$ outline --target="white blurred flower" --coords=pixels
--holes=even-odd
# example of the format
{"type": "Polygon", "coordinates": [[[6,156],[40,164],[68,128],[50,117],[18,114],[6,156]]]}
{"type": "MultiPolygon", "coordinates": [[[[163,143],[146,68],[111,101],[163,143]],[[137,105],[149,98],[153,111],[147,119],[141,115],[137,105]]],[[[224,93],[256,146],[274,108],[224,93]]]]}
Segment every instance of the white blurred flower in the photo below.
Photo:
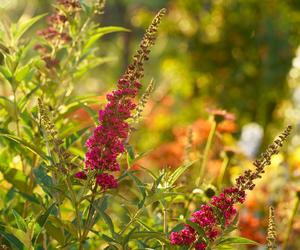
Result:
{"type": "Polygon", "coordinates": [[[238,144],[247,157],[251,158],[255,158],[259,149],[264,133],[263,129],[259,124],[255,123],[250,123],[243,126],[242,130],[241,137],[238,144]]]}

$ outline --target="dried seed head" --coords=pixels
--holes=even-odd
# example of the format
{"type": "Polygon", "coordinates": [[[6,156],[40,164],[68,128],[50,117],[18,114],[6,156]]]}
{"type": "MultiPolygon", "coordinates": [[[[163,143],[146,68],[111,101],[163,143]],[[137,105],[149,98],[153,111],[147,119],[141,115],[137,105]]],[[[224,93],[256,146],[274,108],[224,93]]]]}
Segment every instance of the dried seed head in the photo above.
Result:
{"type": "Polygon", "coordinates": [[[150,96],[154,89],[154,80],[152,79],[149,84],[147,88],[140,99],[137,105],[135,114],[134,114],[132,118],[133,118],[133,123],[137,123],[141,117],[142,115],[142,113],[150,97],[150,96]]]}
{"type": "Polygon", "coordinates": [[[106,2],[106,0],[98,0],[94,6],[94,14],[100,15],[103,14],[104,9],[106,2]]]}
{"type": "Polygon", "coordinates": [[[236,183],[239,189],[242,190],[251,190],[253,189],[255,185],[253,181],[258,178],[261,178],[261,174],[264,173],[264,168],[271,164],[271,157],[276,154],[278,154],[279,150],[283,145],[283,142],[287,139],[293,127],[289,126],[277,137],[272,144],[268,146],[267,150],[263,153],[261,154],[260,158],[254,161],[253,164],[255,166],[255,170],[254,171],[250,170],[244,172],[244,174],[236,179],[236,183]]]}
{"type": "Polygon", "coordinates": [[[131,82],[132,83],[141,79],[144,75],[144,62],[149,59],[150,47],[155,43],[158,26],[160,23],[162,18],[165,14],[166,13],[166,9],[161,9],[158,13],[153,20],[151,24],[147,30],[146,31],[141,42],[138,51],[137,49],[137,54],[133,56],[133,60],[132,64],[129,65],[123,77],[126,80],[131,82]]]}

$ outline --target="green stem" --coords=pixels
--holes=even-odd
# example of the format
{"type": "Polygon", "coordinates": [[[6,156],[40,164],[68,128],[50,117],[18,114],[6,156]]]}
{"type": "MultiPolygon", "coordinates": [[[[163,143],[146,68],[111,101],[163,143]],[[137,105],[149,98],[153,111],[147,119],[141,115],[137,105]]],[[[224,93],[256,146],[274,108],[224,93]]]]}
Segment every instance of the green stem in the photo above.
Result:
{"type": "Polygon", "coordinates": [[[200,167],[200,173],[198,178],[196,181],[196,185],[197,187],[202,183],[204,175],[205,169],[206,168],[209,156],[209,151],[210,151],[214,136],[216,132],[217,125],[216,121],[213,120],[209,135],[207,141],[204,151],[203,156],[200,167]]]}
{"type": "Polygon", "coordinates": [[[139,208],[135,214],[125,226],[120,232],[119,235],[121,236],[130,226],[135,220],[137,216],[139,216],[142,211],[142,208],[140,208],[140,210],[139,208]]]}
{"type": "Polygon", "coordinates": [[[225,156],[224,160],[223,160],[219,175],[218,174],[217,186],[219,189],[220,190],[222,186],[223,181],[226,170],[230,162],[230,158],[226,156],[225,156]]]}
{"type": "MultiPolygon", "coordinates": [[[[20,133],[19,118],[18,111],[18,107],[16,93],[16,89],[13,89],[14,105],[14,110],[16,122],[17,135],[19,138],[21,134],[20,133]]],[[[23,173],[26,174],[26,168],[24,162],[23,156],[21,154],[20,156],[21,160],[22,168],[23,173]]]]}
{"type": "Polygon", "coordinates": [[[76,217],[78,228],[78,238],[81,239],[81,223],[79,209],[78,204],[79,206],[79,204],[76,199],[76,195],[72,187],[72,184],[70,179],[69,176],[66,179],[66,183],[69,190],[71,194],[71,197],[73,205],[75,209],[76,217]]]}
{"type": "MultiPolygon", "coordinates": [[[[168,215],[167,213],[167,209],[168,208],[164,207],[163,212],[163,231],[166,236],[168,232],[168,226],[167,219],[168,215]]],[[[162,250],[166,250],[167,248],[166,249],[166,245],[164,242],[162,245],[162,250]]]]}
{"type": "Polygon", "coordinates": [[[98,185],[96,183],[92,191],[92,196],[91,201],[89,207],[88,215],[87,219],[86,226],[84,229],[82,234],[79,240],[79,250],[82,250],[83,248],[83,243],[85,240],[90,230],[91,218],[92,220],[93,214],[94,212],[92,208],[93,208],[94,203],[96,195],[98,185]]]}
{"type": "Polygon", "coordinates": [[[288,223],[288,227],[285,238],[283,243],[282,250],[286,250],[288,245],[288,240],[289,240],[292,229],[294,219],[298,210],[300,203],[300,199],[298,196],[297,199],[294,205],[291,216],[289,219],[288,223]]]}

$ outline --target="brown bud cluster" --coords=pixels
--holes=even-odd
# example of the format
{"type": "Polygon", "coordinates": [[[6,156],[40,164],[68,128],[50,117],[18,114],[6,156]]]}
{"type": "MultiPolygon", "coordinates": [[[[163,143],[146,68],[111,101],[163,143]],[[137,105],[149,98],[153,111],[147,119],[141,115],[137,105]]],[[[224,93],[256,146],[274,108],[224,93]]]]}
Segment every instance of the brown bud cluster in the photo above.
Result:
{"type": "Polygon", "coordinates": [[[57,0],[57,3],[62,6],[69,11],[77,11],[81,9],[81,6],[78,0],[57,0]]]}
{"type": "Polygon", "coordinates": [[[48,142],[53,146],[53,151],[57,156],[58,160],[59,161],[55,163],[60,171],[65,173],[66,171],[65,165],[67,164],[71,154],[67,152],[63,146],[62,147],[63,141],[58,137],[58,133],[53,122],[51,120],[48,114],[49,111],[45,108],[43,101],[39,98],[38,100],[38,104],[40,116],[41,118],[41,122],[46,134],[48,142]]]}
{"type": "Polygon", "coordinates": [[[149,58],[150,48],[155,42],[157,34],[158,26],[160,23],[162,18],[165,14],[167,9],[163,9],[158,12],[158,13],[153,20],[150,26],[149,27],[146,31],[143,37],[136,55],[134,55],[132,64],[129,65],[123,77],[126,81],[131,81],[129,82],[133,83],[141,79],[144,75],[144,62],[148,60],[149,58]]]}
{"type": "Polygon", "coordinates": [[[271,157],[279,153],[279,149],[283,146],[283,142],[286,140],[290,133],[292,128],[291,126],[288,126],[271,145],[268,146],[267,150],[263,153],[262,153],[260,158],[254,161],[253,164],[255,166],[255,170],[254,171],[250,170],[246,170],[243,175],[239,176],[236,180],[236,185],[239,189],[244,191],[247,190],[251,190],[255,187],[254,180],[261,178],[261,174],[265,172],[265,167],[271,164],[271,157]]]}

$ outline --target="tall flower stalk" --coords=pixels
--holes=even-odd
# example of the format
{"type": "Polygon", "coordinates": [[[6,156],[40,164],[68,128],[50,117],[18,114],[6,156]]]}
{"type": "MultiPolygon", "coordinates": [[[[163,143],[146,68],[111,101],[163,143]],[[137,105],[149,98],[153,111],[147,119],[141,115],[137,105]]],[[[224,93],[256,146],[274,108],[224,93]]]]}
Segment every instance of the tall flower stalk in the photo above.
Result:
{"type": "Polygon", "coordinates": [[[288,243],[291,234],[294,221],[295,217],[300,206],[300,191],[297,191],[296,195],[296,199],[293,207],[292,212],[288,221],[287,229],[284,240],[282,247],[282,250],[286,250],[288,246],[289,242],[288,243]]]}
{"type": "Polygon", "coordinates": [[[267,243],[267,248],[268,250],[272,250],[276,249],[276,229],[275,220],[274,209],[275,208],[271,207],[269,209],[269,221],[268,226],[267,243]]]}
{"type": "Polygon", "coordinates": [[[290,133],[292,126],[288,126],[280,136],[267,148],[266,152],[261,155],[260,159],[254,161],[255,170],[247,170],[240,176],[236,180],[235,186],[223,190],[218,196],[214,196],[209,203],[201,205],[200,209],[193,213],[189,221],[185,226],[184,229],[178,232],[172,232],[170,236],[170,241],[172,245],[191,246],[199,250],[207,249],[208,246],[212,244],[217,237],[226,228],[230,225],[237,212],[235,204],[244,202],[245,200],[247,190],[251,190],[255,187],[254,180],[261,178],[261,174],[264,173],[266,167],[271,164],[271,159],[272,155],[278,154],[279,150],[290,133]],[[191,225],[195,225],[200,228],[203,233],[200,236],[199,232],[191,225]]]}
{"type": "Polygon", "coordinates": [[[138,49],[137,54],[133,57],[133,61],[128,67],[124,74],[119,80],[117,85],[117,89],[108,94],[106,98],[108,102],[104,109],[99,110],[99,124],[95,129],[91,137],[86,142],[87,151],[85,158],[85,170],[76,173],[76,177],[82,179],[86,179],[88,171],[94,171],[95,182],[104,190],[112,188],[116,188],[118,184],[116,179],[111,173],[121,170],[117,159],[125,150],[125,142],[128,137],[130,130],[128,119],[132,117],[132,112],[136,107],[134,101],[142,84],[139,82],[144,75],[144,63],[148,58],[150,51],[150,47],[155,43],[158,26],[162,17],[165,13],[165,9],[162,9],[155,17],[149,27],[146,31],[138,49]]]}

